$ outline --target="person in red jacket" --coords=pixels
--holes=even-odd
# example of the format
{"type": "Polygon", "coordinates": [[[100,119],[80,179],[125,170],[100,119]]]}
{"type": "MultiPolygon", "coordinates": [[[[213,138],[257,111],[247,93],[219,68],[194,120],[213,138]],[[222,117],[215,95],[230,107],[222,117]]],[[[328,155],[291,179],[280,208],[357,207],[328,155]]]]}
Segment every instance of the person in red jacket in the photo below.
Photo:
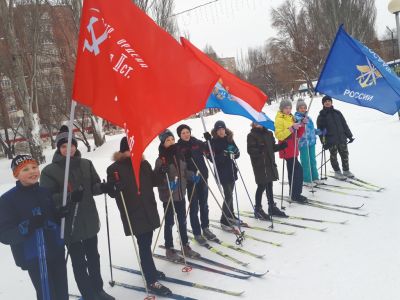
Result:
{"type": "Polygon", "coordinates": [[[282,100],[280,104],[280,111],[278,111],[275,120],[275,135],[281,145],[285,140],[288,146],[287,148],[279,151],[279,157],[285,159],[287,164],[288,178],[291,189],[291,200],[302,203],[307,202],[307,197],[302,195],[303,177],[303,170],[301,165],[298,160],[299,150],[298,142],[304,132],[304,124],[308,123],[308,118],[306,117],[302,120],[296,123],[294,117],[291,113],[292,108],[292,104],[290,100],[282,100]]]}

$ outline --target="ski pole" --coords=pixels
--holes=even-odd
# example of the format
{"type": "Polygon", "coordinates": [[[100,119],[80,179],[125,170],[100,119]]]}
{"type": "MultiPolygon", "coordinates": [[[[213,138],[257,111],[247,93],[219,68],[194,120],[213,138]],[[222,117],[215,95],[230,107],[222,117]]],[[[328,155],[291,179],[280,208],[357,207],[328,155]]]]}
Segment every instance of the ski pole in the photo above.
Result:
{"type": "Polygon", "coordinates": [[[234,159],[234,162],[239,174],[244,187],[247,195],[254,211],[255,207],[252,201],[246,185],[244,181],[243,177],[237,163],[236,159],[234,159]]]}
{"type": "MultiPolygon", "coordinates": [[[[169,191],[170,195],[173,212],[174,218],[178,233],[179,237],[179,240],[181,248],[182,254],[184,261],[185,266],[182,268],[182,272],[186,272],[187,273],[192,271],[192,267],[188,266],[185,254],[182,240],[181,236],[180,227],[179,229],[180,222],[179,224],[177,214],[176,212],[174,203],[173,198],[172,187],[171,189],[168,173],[165,173],[166,177],[169,191]]],[[[178,178],[179,177],[175,177],[175,181],[174,182],[176,186],[178,179],[178,178]]],[[[186,200],[184,199],[180,200],[182,201],[186,200]]]]}
{"type": "MultiPolygon", "coordinates": [[[[106,220],[107,235],[108,245],[109,259],[110,273],[111,281],[109,281],[110,286],[114,287],[115,282],[113,278],[112,260],[111,249],[110,239],[109,224],[108,208],[107,199],[107,195],[108,194],[104,193],[105,206],[106,220]]],[[[103,183],[105,183],[105,181],[103,178],[103,183]]]]}
{"type": "Polygon", "coordinates": [[[283,202],[284,196],[283,194],[284,190],[284,183],[285,167],[285,159],[283,159],[282,172],[282,177],[281,198],[281,209],[284,210],[285,210],[285,207],[283,206],[283,202]]]}
{"type": "MultiPolygon", "coordinates": [[[[188,208],[186,212],[186,219],[187,219],[191,206],[192,201],[195,191],[196,183],[193,183],[193,186],[190,197],[189,202],[188,208]]],[[[197,171],[196,174],[196,176],[198,176],[198,172],[200,171],[197,171]]]]}
{"type": "MultiPolygon", "coordinates": [[[[212,190],[211,189],[208,184],[206,179],[204,178],[203,174],[199,171],[199,175],[200,175],[203,181],[207,187],[213,198],[216,202],[222,213],[225,218],[228,219],[228,218],[223,209],[212,190]]],[[[239,234],[236,233],[236,228],[232,225],[229,223],[232,230],[232,233],[235,235],[236,239],[236,243],[242,244],[244,237],[245,232],[243,231],[239,231],[239,234]]],[[[191,159],[196,168],[199,170],[198,166],[197,165],[193,159],[192,157],[191,159]]],[[[229,207],[228,208],[230,211],[229,207]]]]}
{"type": "MultiPolygon", "coordinates": [[[[241,225],[240,214],[238,202],[237,189],[235,178],[233,183],[234,185],[235,196],[237,209],[238,221],[238,228],[240,232],[241,230],[241,225]]],[[[234,177],[234,168],[236,164],[233,153],[230,153],[230,159],[232,160],[233,164],[231,164],[232,168],[232,173],[233,177],[234,177]]],[[[225,205],[228,207],[227,203],[225,201],[225,205]]],[[[233,203],[232,205],[232,211],[233,209],[233,203]]],[[[233,214],[233,219],[235,219],[234,216],[233,214]]]]}
{"type": "MultiPolygon", "coordinates": [[[[38,250],[39,262],[39,268],[40,272],[41,284],[42,296],[43,300],[51,300],[49,286],[48,277],[48,273],[46,255],[46,250],[44,238],[43,228],[38,228],[35,233],[36,235],[36,241],[38,250]]],[[[37,216],[42,215],[40,207],[37,207],[32,210],[33,216],[37,216]]]]}
{"type": "MultiPolygon", "coordinates": [[[[147,285],[146,279],[145,279],[142,267],[141,262],[140,256],[137,247],[136,242],[134,238],[133,229],[128,212],[126,205],[125,199],[122,191],[120,190],[119,192],[124,209],[125,214],[129,228],[136,255],[140,269],[142,278],[146,292],[147,296],[146,295],[145,300],[154,300],[155,296],[150,295],[149,292],[147,285]]],[[[114,173],[114,178],[116,182],[120,182],[120,177],[118,172],[116,170],[114,173]]]]}
{"type": "Polygon", "coordinates": [[[160,234],[161,231],[166,217],[166,214],[168,210],[171,200],[171,197],[169,197],[166,208],[165,209],[163,218],[161,222],[160,227],[158,231],[158,233],[154,244],[152,253],[154,256],[156,245],[157,245],[160,234]]]}

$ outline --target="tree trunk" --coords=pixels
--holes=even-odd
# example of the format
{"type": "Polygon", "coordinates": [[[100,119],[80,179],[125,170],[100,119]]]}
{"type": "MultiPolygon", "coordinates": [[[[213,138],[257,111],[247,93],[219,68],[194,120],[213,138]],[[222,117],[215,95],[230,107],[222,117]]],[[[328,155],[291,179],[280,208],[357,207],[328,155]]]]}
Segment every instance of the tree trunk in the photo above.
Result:
{"type": "Polygon", "coordinates": [[[32,102],[24,76],[23,64],[22,63],[21,52],[18,46],[13,23],[13,18],[12,14],[14,5],[14,1],[10,0],[8,7],[6,0],[0,0],[0,13],[6,33],[6,38],[12,59],[12,75],[18,91],[21,96],[22,105],[22,109],[24,113],[23,120],[23,126],[28,143],[31,155],[40,163],[45,162],[45,158],[42,153],[42,146],[40,137],[39,120],[37,113],[34,114],[32,110],[32,102]]]}
{"type": "Polygon", "coordinates": [[[93,132],[93,136],[96,148],[97,147],[99,147],[105,143],[105,134],[103,128],[103,119],[95,116],[91,114],[90,118],[91,120],[92,128],[93,132]]]}

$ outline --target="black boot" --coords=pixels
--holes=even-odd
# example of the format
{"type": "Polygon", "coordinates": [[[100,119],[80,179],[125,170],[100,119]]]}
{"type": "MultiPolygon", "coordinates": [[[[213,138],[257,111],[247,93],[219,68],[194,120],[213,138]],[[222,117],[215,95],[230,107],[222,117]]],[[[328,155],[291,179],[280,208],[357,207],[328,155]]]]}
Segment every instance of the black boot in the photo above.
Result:
{"type": "Polygon", "coordinates": [[[156,271],[157,275],[157,279],[162,280],[164,280],[166,277],[165,273],[161,271],[157,270],[156,271]]]}
{"type": "Polygon", "coordinates": [[[102,290],[98,292],[97,291],[97,295],[96,299],[103,300],[115,300],[115,298],[108,294],[103,290],[102,290]]]}
{"type": "Polygon", "coordinates": [[[148,285],[148,289],[153,293],[160,296],[168,296],[172,294],[172,291],[168,288],[163,285],[157,281],[153,283],[148,285]]]}
{"type": "Polygon", "coordinates": [[[263,211],[262,207],[255,207],[254,212],[254,214],[255,218],[263,220],[270,220],[270,218],[267,213],[264,212],[266,211],[263,211]]]}
{"type": "Polygon", "coordinates": [[[274,202],[273,204],[269,205],[269,207],[268,211],[269,215],[280,217],[284,217],[287,218],[288,216],[284,213],[286,212],[281,211],[276,205],[274,202]]]}

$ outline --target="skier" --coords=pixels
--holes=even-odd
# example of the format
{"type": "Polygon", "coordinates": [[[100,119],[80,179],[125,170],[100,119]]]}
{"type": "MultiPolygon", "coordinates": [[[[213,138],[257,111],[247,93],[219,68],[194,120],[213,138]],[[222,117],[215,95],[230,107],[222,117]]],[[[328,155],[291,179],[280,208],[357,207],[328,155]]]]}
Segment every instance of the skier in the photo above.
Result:
{"type": "Polygon", "coordinates": [[[39,186],[38,181],[40,174],[38,163],[29,155],[18,155],[12,160],[11,167],[14,176],[17,180],[15,187],[11,189],[0,197],[0,242],[4,244],[10,245],[16,265],[23,270],[27,270],[36,291],[37,300],[42,300],[42,290],[41,267],[47,267],[48,288],[51,299],[64,300],[69,299],[66,267],[64,257],[64,244],[60,237],[60,218],[68,214],[68,210],[64,208],[57,210],[52,200],[48,190],[39,186]],[[35,235],[37,230],[43,230],[44,234],[44,245],[40,245],[35,235]],[[45,247],[45,266],[43,265],[44,261],[40,261],[38,247],[45,247]],[[40,214],[34,214],[33,210],[40,210],[40,214]]]}
{"type": "Polygon", "coordinates": [[[220,219],[221,227],[227,229],[232,225],[236,225],[238,220],[234,213],[233,200],[233,193],[235,185],[235,181],[238,179],[237,174],[238,171],[235,165],[234,160],[240,157],[240,152],[233,139],[233,132],[227,128],[225,123],[219,119],[214,125],[214,127],[211,133],[212,137],[211,142],[212,149],[215,157],[216,169],[218,173],[224,193],[223,212],[220,219]]]}
{"type": "Polygon", "coordinates": [[[306,185],[311,185],[313,182],[317,184],[319,183],[319,178],[316,160],[315,146],[316,144],[316,136],[321,134],[321,131],[319,129],[315,129],[313,122],[307,113],[307,105],[303,99],[298,99],[296,106],[295,118],[297,122],[301,122],[307,115],[308,121],[305,127],[305,132],[299,140],[299,144],[301,164],[303,168],[303,180],[306,185]]]}
{"type": "Polygon", "coordinates": [[[124,207],[120,193],[123,193],[125,203],[129,216],[133,232],[136,237],[139,248],[140,261],[147,285],[149,290],[158,295],[163,296],[167,296],[173,293],[169,289],[157,281],[164,278],[166,274],[156,269],[152,255],[151,245],[152,243],[153,231],[160,226],[160,221],[157,209],[157,205],[154,194],[153,187],[158,185],[157,178],[148,161],[143,159],[141,163],[140,174],[140,194],[138,191],[135,175],[132,166],[128,144],[126,136],[121,139],[119,152],[114,153],[113,159],[115,162],[107,168],[107,175],[108,193],[112,198],[116,198],[117,203],[126,236],[130,236],[131,234],[124,207]]]}
{"type": "Polygon", "coordinates": [[[185,193],[186,194],[187,181],[190,180],[194,183],[199,181],[199,178],[193,174],[193,172],[188,170],[186,163],[179,153],[175,143],[175,139],[171,131],[167,129],[159,135],[160,142],[159,149],[159,156],[155,163],[155,172],[162,177],[162,183],[158,187],[159,197],[163,204],[165,216],[164,237],[165,241],[166,255],[170,260],[181,261],[182,259],[173,248],[173,243],[172,228],[174,224],[174,214],[172,202],[168,205],[169,201],[173,202],[177,216],[180,236],[183,247],[183,254],[188,257],[199,257],[200,254],[192,250],[189,245],[187,232],[185,193]],[[170,189],[172,192],[172,199],[170,199],[170,189]],[[169,183],[166,179],[168,173],[169,183]]]}
{"type": "Polygon", "coordinates": [[[188,197],[192,197],[190,205],[190,221],[194,236],[197,242],[202,245],[206,244],[206,239],[211,240],[216,238],[215,234],[209,229],[208,189],[207,183],[200,179],[202,176],[206,181],[208,177],[208,170],[203,156],[209,154],[207,144],[197,139],[191,135],[191,128],[185,124],[181,124],[177,129],[177,133],[180,138],[177,143],[179,151],[182,157],[184,157],[188,169],[196,174],[197,170],[201,175],[198,182],[196,184],[191,181],[188,182],[187,187],[188,197]],[[200,221],[199,223],[198,213],[200,209],[200,221]]]}
{"type": "MultiPolygon", "coordinates": [[[[81,153],[77,148],[77,140],[73,136],[70,156],[71,156],[68,186],[69,192],[68,203],[73,205],[71,214],[67,215],[64,234],[65,240],[71,260],[76,283],[81,294],[85,300],[110,300],[114,298],[106,293],[103,289],[103,282],[100,271],[100,257],[98,251],[98,239],[97,235],[100,229],[99,217],[93,196],[107,192],[107,185],[102,183],[91,161],[80,157],[81,153]]],[[[62,205],[62,200],[64,181],[64,175],[66,164],[68,133],[68,127],[62,126],[56,138],[56,143],[57,149],[53,157],[52,163],[46,166],[43,170],[40,179],[40,185],[49,189],[57,207],[62,205]]]]}
{"type": "Polygon", "coordinates": [[[304,125],[308,119],[307,117],[300,122],[295,122],[295,117],[291,114],[292,106],[292,102],[289,100],[282,100],[279,107],[280,111],[278,111],[275,120],[275,135],[281,145],[285,140],[289,146],[287,148],[279,151],[279,157],[285,159],[287,164],[288,178],[291,190],[291,200],[296,202],[303,203],[307,201],[307,197],[302,195],[303,177],[303,169],[297,158],[299,154],[298,140],[304,133],[304,125]]]}
{"type": "Polygon", "coordinates": [[[355,176],[349,171],[349,155],[347,143],[351,143],[355,140],[349,128],[345,119],[341,112],[333,107],[331,97],[326,95],[322,99],[323,109],[321,110],[317,119],[317,128],[326,132],[326,136],[321,137],[321,141],[323,144],[324,149],[329,149],[331,164],[337,178],[343,180],[348,177],[351,178],[355,176]],[[338,151],[341,158],[343,173],[341,172],[337,158],[338,151]]]}
{"type": "Polygon", "coordinates": [[[277,181],[279,177],[277,167],[275,161],[275,152],[286,149],[288,145],[285,141],[278,145],[275,141],[272,132],[256,122],[252,122],[251,126],[252,128],[250,132],[247,136],[247,151],[250,156],[257,187],[255,198],[255,208],[254,213],[255,217],[260,219],[269,220],[269,217],[262,208],[262,195],[265,190],[268,202],[268,214],[271,215],[286,217],[286,214],[280,210],[276,205],[273,198],[273,181],[277,181]]]}

